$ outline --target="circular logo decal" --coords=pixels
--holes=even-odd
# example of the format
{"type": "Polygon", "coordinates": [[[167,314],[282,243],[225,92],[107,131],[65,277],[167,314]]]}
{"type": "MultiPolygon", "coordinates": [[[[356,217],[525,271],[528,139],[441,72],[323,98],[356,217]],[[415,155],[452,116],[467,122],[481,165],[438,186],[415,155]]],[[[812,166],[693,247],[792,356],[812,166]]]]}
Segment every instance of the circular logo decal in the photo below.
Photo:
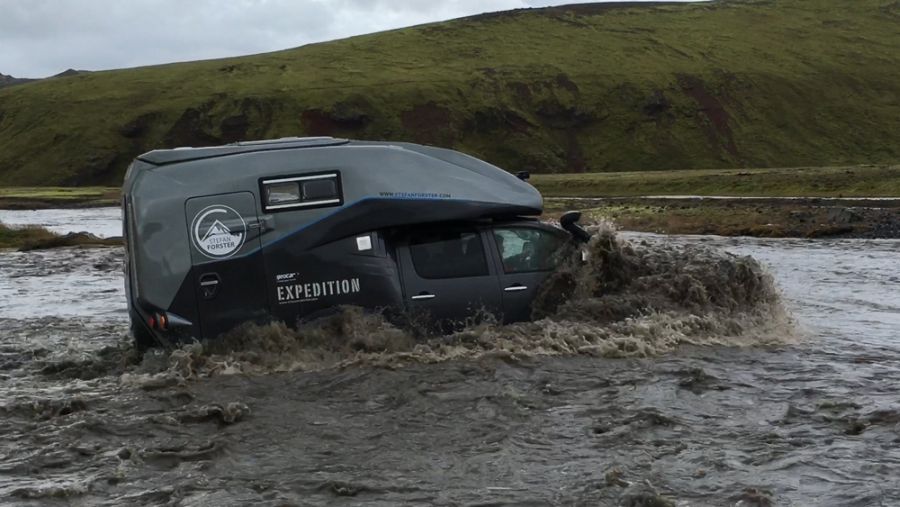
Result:
{"type": "Polygon", "coordinates": [[[191,237],[195,247],[202,253],[208,257],[216,259],[228,258],[239,250],[245,241],[247,228],[244,220],[234,209],[223,205],[214,205],[205,208],[196,215],[191,224],[191,237]]]}

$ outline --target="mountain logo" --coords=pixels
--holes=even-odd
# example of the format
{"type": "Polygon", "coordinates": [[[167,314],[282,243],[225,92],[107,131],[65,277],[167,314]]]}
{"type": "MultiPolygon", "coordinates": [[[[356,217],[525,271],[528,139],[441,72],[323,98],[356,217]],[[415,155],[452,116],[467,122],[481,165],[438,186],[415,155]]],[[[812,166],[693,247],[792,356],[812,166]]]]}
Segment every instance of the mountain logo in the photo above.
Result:
{"type": "Polygon", "coordinates": [[[194,245],[203,255],[215,259],[222,259],[230,257],[240,250],[246,238],[247,227],[243,217],[232,208],[222,205],[214,205],[205,208],[196,215],[191,224],[191,238],[194,245]]]}

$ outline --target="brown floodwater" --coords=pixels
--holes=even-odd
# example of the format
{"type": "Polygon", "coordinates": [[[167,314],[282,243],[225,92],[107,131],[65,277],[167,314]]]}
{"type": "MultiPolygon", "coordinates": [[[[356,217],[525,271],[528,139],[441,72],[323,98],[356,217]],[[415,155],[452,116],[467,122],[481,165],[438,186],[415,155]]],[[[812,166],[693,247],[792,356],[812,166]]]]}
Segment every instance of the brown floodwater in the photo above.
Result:
{"type": "Polygon", "coordinates": [[[277,325],[243,327],[216,343],[137,355],[129,344],[121,272],[121,248],[65,249],[26,253],[0,252],[0,503],[15,505],[431,505],[895,505],[900,501],[900,251],[900,241],[774,240],[617,234],[600,227],[586,264],[570,263],[553,278],[537,307],[538,321],[510,326],[481,322],[451,336],[417,338],[377,317],[352,308],[296,331],[277,325]]]}

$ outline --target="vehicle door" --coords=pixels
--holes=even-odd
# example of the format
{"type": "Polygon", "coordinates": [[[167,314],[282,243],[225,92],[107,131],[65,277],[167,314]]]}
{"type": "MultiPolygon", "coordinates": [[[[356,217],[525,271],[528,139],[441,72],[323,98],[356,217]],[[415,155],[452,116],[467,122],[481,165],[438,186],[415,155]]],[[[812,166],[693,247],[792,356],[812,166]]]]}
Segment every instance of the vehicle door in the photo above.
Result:
{"type": "Polygon", "coordinates": [[[257,217],[257,208],[254,195],[249,192],[232,193],[192,198],[186,201],[185,210],[189,231],[193,281],[196,295],[201,329],[204,337],[213,338],[245,321],[265,318],[268,312],[264,267],[260,251],[260,224],[257,217]]]}
{"type": "Polygon", "coordinates": [[[412,230],[400,244],[398,251],[406,306],[412,316],[437,324],[445,330],[459,328],[462,321],[482,310],[495,315],[499,314],[501,302],[497,276],[493,263],[489,262],[487,245],[488,233],[473,227],[448,227],[412,230]]]}
{"type": "Polygon", "coordinates": [[[522,225],[495,226],[492,231],[492,248],[498,261],[499,277],[502,294],[502,313],[504,322],[514,322],[531,320],[531,304],[541,284],[555,268],[559,260],[558,252],[568,239],[565,232],[538,226],[522,225]]]}

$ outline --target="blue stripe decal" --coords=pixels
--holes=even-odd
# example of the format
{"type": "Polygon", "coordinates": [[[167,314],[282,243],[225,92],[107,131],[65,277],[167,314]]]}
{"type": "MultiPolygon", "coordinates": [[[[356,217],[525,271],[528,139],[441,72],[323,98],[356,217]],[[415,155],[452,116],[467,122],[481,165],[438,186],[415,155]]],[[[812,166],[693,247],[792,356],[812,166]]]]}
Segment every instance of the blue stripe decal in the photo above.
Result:
{"type": "Polygon", "coordinates": [[[407,197],[403,196],[385,197],[373,197],[369,196],[339,207],[333,212],[323,216],[314,221],[300,227],[278,239],[263,245],[243,254],[230,257],[224,260],[238,259],[250,256],[255,254],[263,249],[268,248],[297,234],[356,205],[369,201],[421,201],[425,202],[432,201],[465,203],[482,203],[478,201],[437,197],[407,197]]]}
{"type": "Polygon", "coordinates": [[[340,207],[330,214],[325,215],[314,221],[304,225],[280,238],[269,243],[263,245],[262,248],[270,247],[295,235],[325,220],[330,218],[347,209],[368,201],[389,201],[393,200],[406,201],[420,201],[465,202],[480,202],[460,199],[433,197],[366,197],[340,207]]]}

